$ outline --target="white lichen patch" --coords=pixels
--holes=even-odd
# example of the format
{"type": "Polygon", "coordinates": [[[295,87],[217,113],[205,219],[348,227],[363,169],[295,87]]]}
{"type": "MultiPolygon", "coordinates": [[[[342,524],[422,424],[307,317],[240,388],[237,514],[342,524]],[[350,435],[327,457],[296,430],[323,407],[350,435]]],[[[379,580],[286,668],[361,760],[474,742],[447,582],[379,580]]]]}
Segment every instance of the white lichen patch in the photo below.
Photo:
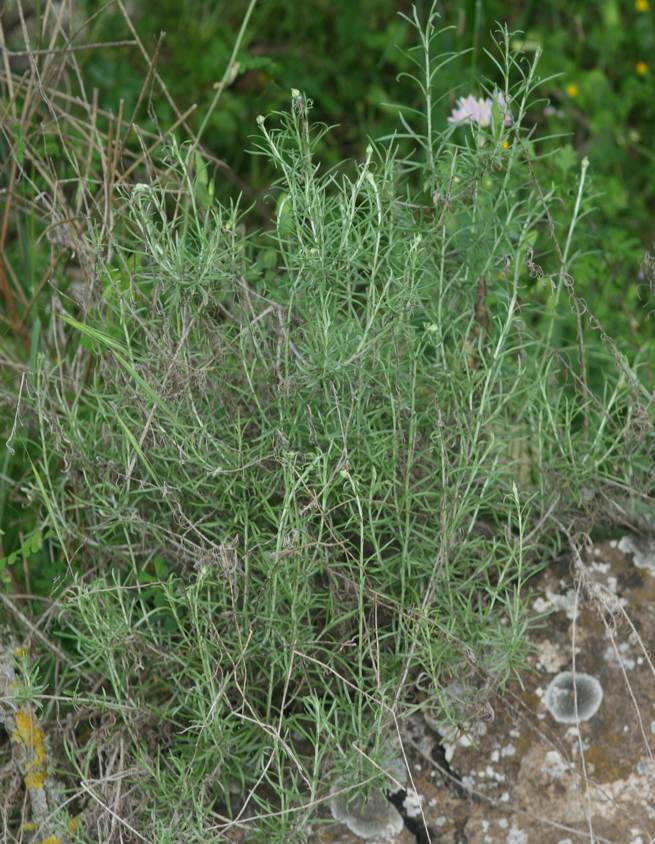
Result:
{"type": "Polygon", "coordinates": [[[639,568],[648,571],[650,575],[655,575],[655,539],[651,537],[638,537],[630,535],[624,535],[618,543],[618,548],[625,553],[632,555],[634,564],[639,568]]]}
{"type": "Polygon", "coordinates": [[[596,582],[604,581],[607,587],[613,592],[617,592],[618,580],[611,572],[612,568],[609,562],[595,560],[591,560],[585,564],[580,564],[586,573],[593,578],[596,582]]]}
{"type": "Polygon", "coordinates": [[[526,832],[518,828],[519,827],[512,826],[507,835],[506,840],[506,844],[528,844],[528,838],[526,832]]]}
{"type": "Polygon", "coordinates": [[[561,647],[554,644],[548,639],[544,639],[539,645],[537,661],[537,667],[549,673],[554,674],[559,672],[569,659],[568,654],[563,652],[561,647]]]}
{"type": "Polygon", "coordinates": [[[542,614],[547,613],[551,610],[552,606],[550,602],[546,600],[541,596],[540,596],[533,601],[532,608],[536,613],[542,614]]]}
{"type": "Polygon", "coordinates": [[[580,754],[580,748],[582,748],[582,752],[585,753],[590,750],[591,746],[590,739],[580,732],[580,731],[575,725],[567,729],[564,735],[564,741],[569,744],[572,758],[577,759],[580,754]]]}
{"type": "Polygon", "coordinates": [[[633,670],[636,666],[636,660],[630,654],[630,646],[627,642],[619,643],[616,647],[611,643],[608,645],[604,653],[604,659],[609,663],[616,666],[621,665],[627,671],[633,670]]]}
{"type": "Polygon", "coordinates": [[[543,701],[553,718],[560,724],[576,724],[580,721],[587,721],[595,715],[601,705],[603,697],[603,690],[597,679],[591,675],[578,672],[565,671],[554,677],[545,693],[543,701]]]}
{"type": "Polygon", "coordinates": [[[580,563],[577,567],[579,572],[583,579],[587,595],[594,603],[599,605],[612,614],[620,612],[621,608],[627,606],[627,600],[619,595],[619,586],[617,577],[610,573],[611,568],[609,563],[592,561],[585,565],[580,563]]]}
{"type": "Polygon", "coordinates": [[[397,809],[393,806],[382,792],[374,791],[366,801],[356,797],[349,800],[347,794],[343,793],[334,794],[330,801],[330,807],[333,818],[346,825],[351,832],[363,839],[387,839],[399,834],[404,829],[404,821],[397,809]]]}
{"type": "MultiPolygon", "coordinates": [[[[608,590],[617,595],[618,595],[618,578],[614,576],[607,577],[606,585],[608,590]]],[[[627,604],[627,601],[623,602],[627,604]]]]}
{"type": "Polygon", "coordinates": [[[552,606],[557,611],[564,612],[569,620],[575,620],[579,611],[579,604],[578,597],[575,589],[567,589],[564,594],[558,594],[550,588],[546,588],[546,597],[552,606]]]}
{"type": "Polygon", "coordinates": [[[541,772],[549,779],[555,781],[561,779],[569,770],[569,766],[558,751],[552,750],[546,753],[541,768],[541,772]]]}
{"type": "Polygon", "coordinates": [[[414,818],[421,815],[421,806],[424,798],[413,789],[408,789],[403,802],[404,811],[407,817],[414,818]]]}

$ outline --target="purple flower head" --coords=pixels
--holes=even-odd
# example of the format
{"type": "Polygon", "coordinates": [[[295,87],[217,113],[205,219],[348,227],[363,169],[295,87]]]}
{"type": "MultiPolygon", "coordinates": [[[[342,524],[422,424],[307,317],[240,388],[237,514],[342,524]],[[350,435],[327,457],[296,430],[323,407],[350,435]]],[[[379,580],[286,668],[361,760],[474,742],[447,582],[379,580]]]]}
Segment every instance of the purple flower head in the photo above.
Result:
{"type": "Polygon", "coordinates": [[[506,98],[500,91],[495,90],[492,98],[476,98],[472,95],[461,97],[457,100],[457,105],[448,118],[449,124],[476,123],[482,127],[487,127],[491,124],[492,114],[492,108],[495,103],[499,106],[504,116],[503,120],[506,126],[511,125],[512,117],[506,98]]]}

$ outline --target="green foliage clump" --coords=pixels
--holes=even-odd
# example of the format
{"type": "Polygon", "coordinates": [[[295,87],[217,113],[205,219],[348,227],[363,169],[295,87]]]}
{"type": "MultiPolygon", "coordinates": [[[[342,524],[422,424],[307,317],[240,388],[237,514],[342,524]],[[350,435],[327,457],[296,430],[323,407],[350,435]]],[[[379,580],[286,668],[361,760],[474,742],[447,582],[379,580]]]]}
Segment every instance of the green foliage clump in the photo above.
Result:
{"type": "MultiPolygon", "coordinates": [[[[575,187],[574,214],[562,231],[552,211],[557,195],[538,181],[543,160],[523,121],[536,86],[535,66],[518,59],[503,36],[499,60],[513,122],[494,109],[490,126],[435,127],[434,19],[413,56],[426,103],[403,122],[416,154],[405,158],[394,142],[369,146],[355,168],[321,168],[315,153],[326,129],[310,125],[311,100],[294,89],[290,111],[259,119],[257,150],[277,171],[274,229],[247,235],[240,207],[212,198],[204,165],[192,147],[169,146],[168,183],[139,184],[128,191],[128,235],[116,243],[98,275],[101,289],[86,313],[65,317],[72,343],[57,365],[41,360],[29,389],[38,419],[37,491],[76,579],[65,589],[61,622],[86,676],[99,678],[103,691],[83,695],[96,708],[113,712],[139,770],[133,787],[145,797],[136,816],[141,830],[160,841],[173,831],[191,842],[239,823],[263,840],[299,840],[336,781],[363,788],[378,787],[402,717],[421,707],[442,713],[442,689],[456,676],[495,690],[524,666],[529,620],[525,584],[570,534],[608,517],[605,497],[646,484],[651,429],[638,377],[602,328],[598,343],[586,342],[583,304],[575,294],[573,245],[584,195],[586,164],[575,187]],[[550,244],[537,265],[533,246],[539,238],[550,244]],[[579,333],[569,344],[564,328],[570,321],[579,333]]],[[[71,752],[71,760],[86,778],[91,757],[71,752]]]]}
{"type": "MultiPolygon", "coordinates": [[[[219,15],[189,16],[176,96],[187,83],[216,104],[213,80],[224,79],[221,108],[204,111],[185,142],[159,134],[159,122],[178,118],[161,88],[134,87],[135,100],[148,107],[150,135],[83,99],[81,80],[106,81],[101,51],[70,65],[49,64],[72,86],[66,111],[45,83],[8,86],[7,181],[17,197],[5,259],[15,300],[5,325],[15,333],[2,348],[21,377],[2,376],[12,401],[0,499],[6,531],[0,564],[4,604],[22,623],[41,612],[38,596],[48,594],[47,635],[34,625],[51,658],[28,688],[32,701],[51,685],[58,692],[43,699],[54,721],[78,709],[65,735],[69,785],[99,781],[108,759],[120,759],[121,821],[156,842],[221,840],[238,827],[257,841],[305,841],[317,816],[325,820],[335,790],[362,798],[385,789],[406,716],[421,710],[442,724],[468,720],[526,664],[530,578],[577,534],[600,530],[650,505],[653,460],[652,377],[646,365],[648,322],[638,318],[637,355],[598,318],[592,210],[607,172],[548,130],[542,97],[559,81],[537,76],[538,43],[498,30],[495,51],[484,53],[479,3],[474,20],[439,31],[433,12],[423,27],[417,10],[388,24],[399,42],[418,36],[418,45],[391,61],[385,33],[367,32],[367,45],[380,39],[384,84],[399,70],[398,107],[380,111],[379,142],[366,142],[359,127],[377,113],[364,75],[348,72],[331,97],[324,53],[334,45],[326,33],[314,61],[287,67],[290,80],[258,54],[250,33],[235,43],[230,29],[202,56],[190,46],[217,33],[219,15]],[[239,151],[230,159],[264,195],[267,226],[255,231],[249,201],[235,199],[214,172],[206,145],[228,157],[238,135],[239,151]],[[245,82],[263,72],[282,74],[261,98],[274,105],[293,83],[290,108],[255,119],[245,82]],[[494,101],[487,125],[446,121],[457,94],[481,93],[494,101]],[[330,114],[338,103],[355,118],[345,131],[314,123],[313,98],[330,114]],[[242,149],[244,124],[256,134],[249,159],[242,149]],[[463,56],[457,39],[470,36],[475,48],[463,56]],[[31,595],[18,610],[10,593],[31,595]]],[[[318,23],[289,3],[281,31],[314,31],[318,23]]],[[[373,62],[344,27],[340,51],[355,67],[373,62]]],[[[110,841],[117,817],[98,809],[97,835],[110,841]]],[[[360,22],[382,4],[336,4],[360,22]]],[[[129,95],[129,64],[116,65],[115,85],[129,95]]],[[[96,17],[98,39],[121,36],[103,28],[110,18],[96,17]]],[[[627,236],[625,258],[634,259],[636,246],[627,236]]],[[[612,311],[608,327],[624,325],[612,311]]]]}

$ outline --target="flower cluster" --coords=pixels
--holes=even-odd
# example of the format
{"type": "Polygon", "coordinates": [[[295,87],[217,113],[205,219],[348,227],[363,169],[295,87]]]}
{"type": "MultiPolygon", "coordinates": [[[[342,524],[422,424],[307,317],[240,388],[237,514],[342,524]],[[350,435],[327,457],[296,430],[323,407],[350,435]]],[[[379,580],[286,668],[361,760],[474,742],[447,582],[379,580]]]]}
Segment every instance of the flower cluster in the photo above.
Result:
{"type": "Polygon", "coordinates": [[[500,91],[495,91],[492,98],[476,98],[472,95],[458,98],[456,105],[448,119],[449,124],[476,123],[483,128],[491,125],[493,104],[499,106],[503,114],[503,123],[507,126],[512,124],[512,116],[506,98],[500,91]]]}

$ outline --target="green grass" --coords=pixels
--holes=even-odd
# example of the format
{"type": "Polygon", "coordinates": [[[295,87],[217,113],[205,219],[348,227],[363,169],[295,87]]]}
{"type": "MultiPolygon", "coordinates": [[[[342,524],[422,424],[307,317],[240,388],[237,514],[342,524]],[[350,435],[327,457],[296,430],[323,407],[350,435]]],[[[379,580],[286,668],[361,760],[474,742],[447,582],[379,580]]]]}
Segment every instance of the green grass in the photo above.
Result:
{"type": "MultiPolygon", "coordinates": [[[[89,305],[51,312],[45,351],[34,350],[15,449],[33,461],[21,492],[38,505],[39,541],[56,580],[57,618],[48,635],[72,660],[57,665],[56,701],[43,701],[50,719],[77,709],[80,718],[61,740],[70,792],[101,775],[108,755],[121,748],[110,772],[123,771],[120,820],[156,842],[220,840],[231,828],[246,828],[254,841],[301,841],[337,782],[358,791],[384,785],[386,762],[397,750],[399,722],[418,708],[455,721],[445,690],[455,677],[494,691],[522,671],[529,646],[529,580],[573,535],[611,526],[611,500],[627,511],[650,492],[653,433],[648,383],[585,309],[575,290],[577,233],[586,225],[585,166],[571,184],[574,214],[560,225],[556,192],[539,177],[549,163],[525,116],[539,94],[535,65],[516,57],[504,32],[495,52],[515,119],[507,128],[497,114],[489,128],[447,126],[440,98],[436,23],[418,18],[417,78],[425,95],[422,111],[408,111],[397,136],[369,145],[364,158],[325,169],[315,153],[325,128],[311,123],[311,102],[293,90],[289,110],[260,118],[252,145],[280,174],[269,194],[276,225],[254,232],[246,208],[214,199],[196,145],[169,141],[161,178],[124,187],[110,243],[95,226],[86,235],[97,272],[89,305]]],[[[96,804],[81,790],[76,798],[83,816],[99,816],[96,804]]],[[[79,840],[95,840],[95,827],[83,825],[79,840]]]]}

